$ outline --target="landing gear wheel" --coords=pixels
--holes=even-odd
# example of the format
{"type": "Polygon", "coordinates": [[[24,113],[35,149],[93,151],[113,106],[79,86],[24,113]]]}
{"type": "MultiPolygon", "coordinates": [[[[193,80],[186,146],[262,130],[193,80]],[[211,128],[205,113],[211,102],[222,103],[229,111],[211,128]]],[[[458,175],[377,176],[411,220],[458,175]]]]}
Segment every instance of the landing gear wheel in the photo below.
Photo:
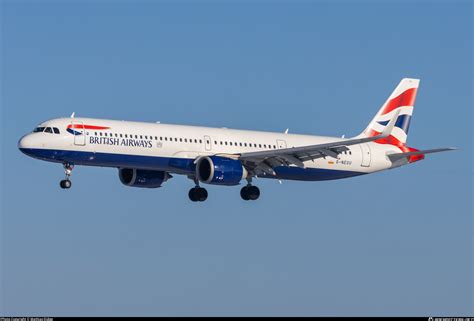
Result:
{"type": "Polygon", "coordinates": [[[196,202],[197,200],[196,192],[196,188],[193,188],[189,190],[188,194],[189,198],[192,202],[196,202]]]}
{"type": "Polygon", "coordinates": [[[199,187],[195,187],[191,189],[190,188],[188,195],[191,201],[196,202],[202,202],[206,200],[208,196],[208,193],[206,189],[199,187]]]}
{"type": "Polygon", "coordinates": [[[252,200],[256,200],[258,199],[260,195],[260,191],[258,188],[258,187],[251,185],[247,185],[242,188],[240,194],[243,200],[247,200],[245,201],[252,200]]]}
{"type": "Polygon", "coordinates": [[[61,180],[60,183],[60,187],[63,189],[68,189],[70,188],[72,184],[70,180],[68,179],[64,179],[66,180],[61,180]]]}
{"type": "Polygon", "coordinates": [[[63,166],[65,173],[65,179],[60,181],[60,187],[63,189],[69,189],[72,185],[72,183],[69,178],[71,176],[74,165],[70,163],[64,163],[63,166]]]}
{"type": "Polygon", "coordinates": [[[260,195],[260,191],[258,187],[254,186],[249,186],[248,193],[250,201],[251,200],[256,200],[258,199],[260,195]]]}
{"type": "Polygon", "coordinates": [[[248,193],[248,186],[243,186],[240,192],[240,194],[242,199],[247,201],[250,200],[248,193]]]}
{"type": "Polygon", "coordinates": [[[206,200],[208,196],[208,193],[206,189],[204,188],[198,188],[197,193],[197,195],[198,201],[202,202],[206,200]]]}

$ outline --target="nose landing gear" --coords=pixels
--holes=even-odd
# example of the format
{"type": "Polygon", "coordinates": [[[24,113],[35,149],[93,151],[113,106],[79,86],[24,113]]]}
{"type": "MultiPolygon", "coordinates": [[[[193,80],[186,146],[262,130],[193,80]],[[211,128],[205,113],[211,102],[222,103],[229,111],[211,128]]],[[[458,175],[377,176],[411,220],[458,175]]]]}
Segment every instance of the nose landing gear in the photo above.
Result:
{"type": "Polygon", "coordinates": [[[63,165],[65,173],[65,179],[60,181],[60,187],[63,189],[69,189],[72,185],[72,183],[70,179],[74,165],[69,163],[64,163],[63,165]]]}

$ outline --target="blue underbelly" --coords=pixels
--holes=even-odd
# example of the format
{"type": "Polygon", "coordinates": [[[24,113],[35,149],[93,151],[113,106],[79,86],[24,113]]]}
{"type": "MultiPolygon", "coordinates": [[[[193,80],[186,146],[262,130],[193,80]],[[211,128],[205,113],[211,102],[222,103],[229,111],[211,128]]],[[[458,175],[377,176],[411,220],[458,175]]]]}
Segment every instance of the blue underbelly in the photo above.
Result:
{"type": "MultiPolygon", "coordinates": [[[[42,149],[21,149],[22,152],[29,156],[46,161],[62,163],[67,162],[77,165],[124,168],[131,168],[166,171],[179,174],[195,174],[195,168],[194,159],[134,155],[77,151],[56,150],[42,149]]],[[[305,168],[280,166],[274,169],[277,176],[268,175],[258,176],[262,178],[268,178],[290,180],[310,181],[331,180],[356,176],[366,174],[362,172],[337,170],[314,168],[305,168]]]]}

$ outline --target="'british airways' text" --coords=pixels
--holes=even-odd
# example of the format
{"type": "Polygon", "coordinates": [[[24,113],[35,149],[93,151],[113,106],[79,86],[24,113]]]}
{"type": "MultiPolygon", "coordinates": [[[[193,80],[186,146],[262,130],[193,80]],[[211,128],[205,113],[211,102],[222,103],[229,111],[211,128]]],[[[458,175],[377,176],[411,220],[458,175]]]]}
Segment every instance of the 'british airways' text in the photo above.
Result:
{"type": "Polygon", "coordinates": [[[151,148],[153,147],[152,141],[147,140],[125,139],[116,138],[100,137],[90,137],[89,143],[92,144],[102,144],[118,146],[132,147],[136,147],[151,148]]]}

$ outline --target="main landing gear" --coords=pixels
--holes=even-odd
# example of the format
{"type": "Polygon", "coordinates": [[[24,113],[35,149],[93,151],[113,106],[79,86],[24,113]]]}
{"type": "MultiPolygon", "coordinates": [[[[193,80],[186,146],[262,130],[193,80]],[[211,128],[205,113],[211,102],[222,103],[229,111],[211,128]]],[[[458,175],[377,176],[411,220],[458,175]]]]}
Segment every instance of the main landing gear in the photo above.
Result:
{"type": "Polygon", "coordinates": [[[260,191],[258,187],[250,184],[249,182],[249,184],[243,187],[240,192],[242,199],[247,201],[250,200],[256,200],[258,199],[260,195],[260,191]]]}
{"type": "MultiPolygon", "coordinates": [[[[193,180],[196,184],[194,188],[190,189],[188,194],[189,198],[192,202],[202,202],[206,200],[208,196],[208,193],[206,189],[199,186],[199,181],[193,177],[188,177],[193,180]]],[[[251,178],[247,178],[248,184],[241,189],[240,194],[243,200],[257,200],[260,195],[260,191],[258,187],[251,184],[251,178]]]]}
{"type": "Polygon", "coordinates": [[[206,200],[208,196],[208,193],[206,189],[201,187],[197,185],[197,186],[189,190],[189,191],[188,195],[191,201],[196,202],[202,202],[206,200]]]}
{"type": "Polygon", "coordinates": [[[192,202],[202,202],[206,200],[208,196],[208,193],[206,189],[199,186],[199,180],[195,177],[188,177],[193,180],[195,184],[195,188],[190,189],[188,194],[189,198],[192,202]]]}
{"type": "Polygon", "coordinates": [[[251,184],[252,183],[252,179],[253,178],[249,177],[247,179],[248,184],[241,189],[240,194],[243,200],[247,200],[245,201],[252,200],[256,200],[258,199],[260,195],[260,191],[258,187],[251,184]]]}
{"type": "Polygon", "coordinates": [[[71,181],[70,180],[70,176],[71,176],[74,165],[69,163],[64,163],[63,165],[65,173],[65,179],[60,181],[60,187],[63,189],[69,189],[72,185],[71,181]]]}

